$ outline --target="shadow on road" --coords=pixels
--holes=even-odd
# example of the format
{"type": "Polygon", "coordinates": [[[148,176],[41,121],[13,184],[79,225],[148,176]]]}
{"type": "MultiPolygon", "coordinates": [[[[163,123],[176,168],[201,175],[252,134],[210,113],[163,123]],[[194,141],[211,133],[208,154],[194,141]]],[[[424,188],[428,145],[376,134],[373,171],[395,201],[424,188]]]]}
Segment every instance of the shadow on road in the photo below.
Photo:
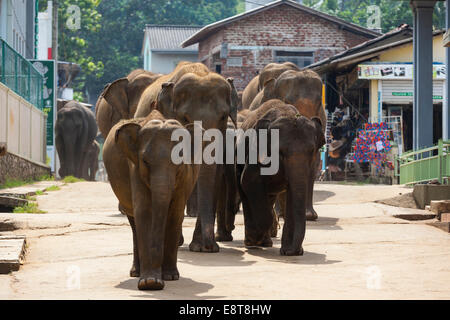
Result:
{"type": "Polygon", "coordinates": [[[315,190],[313,193],[313,203],[324,201],[329,198],[335,195],[335,193],[330,191],[319,190],[315,190]]]}
{"type": "Polygon", "coordinates": [[[137,288],[138,278],[131,278],[122,282],[115,286],[117,288],[134,291],[136,294],[130,297],[137,298],[166,299],[197,299],[201,300],[210,299],[217,299],[224,298],[224,296],[197,296],[210,290],[215,286],[207,283],[196,282],[189,278],[185,278],[181,277],[178,281],[165,281],[165,286],[164,290],[156,291],[142,291],[137,288]]]}
{"type": "MultiPolygon", "coordinates": [[[[284,256],[280,255],[279,244],[275,247],[267,248],[248,248],[246,251],[248,254],[272,261],[294,264],[308,264],[312,265],[325,264],[334,264],[342,261],[336,260],[327,260],[325,254],[321,254],[307,251],[304,252],[303,256],[284,256]]],[[[277,240],[273,238],[275,246],[277,240]]]]}
{"type": "MultiPolygon", "coordinates": [[[[220,253],[206,253],[191,252],[187,245],[183,245],[183,246],[179,248],[178,255],[178,261],[184,263],[201,266],[215,267],[232,266],[240,267],[247,266],[251,265],[255,263],[254,261],[244,261],[243,255],[244,253],[243,251],[228,247],[224,247],[223,245],[220,245],[220,253]]],[[[237,247],[234,241],[230,243],[235,247],[237,247]]]]}
{"type": "Polygon", "coordinates": [[[324,217],[319,215],[319,216],[318,220],[314,221],[307,221],[307,225],[306,227],[307,229],[318,230],[342,230],[341,226],[336,225],[339,220],[338,218],[328,217],[324,217]]]}

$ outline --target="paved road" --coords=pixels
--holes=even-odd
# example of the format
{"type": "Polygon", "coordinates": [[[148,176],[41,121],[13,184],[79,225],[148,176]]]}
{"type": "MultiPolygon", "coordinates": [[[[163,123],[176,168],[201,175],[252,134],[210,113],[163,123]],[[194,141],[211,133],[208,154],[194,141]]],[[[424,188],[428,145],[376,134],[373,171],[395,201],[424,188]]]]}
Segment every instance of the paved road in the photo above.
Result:
{"type": "Polygon", "coordinates": [[[165,290],[156,292],[137,290],[137,279],[128,276],[132,258],[131,232],[126,218],[117,211],[117,202],[108,184],[100,182],[83,182],[63,186],[58,190],[38,197],[39,207],[49,213],[43,214],[0,214],[0,220],[12,219],[22,228],[12,233],[28,235],[28,250],[25,263],[18,272],[0,276],[0,299],[256,299],[450,299],[450,235],[441,230],[427,225],[423,222],[412,222],[391,217],[395,214],[416,211],[412,209],[402,209],[373,203],[374,200],[387,198],[412,190],[393,186],[318,184],[315,191],[315,207],[320,217],[317,222],[308,223],[304,245],[305,255],[298,257],[279,256],[280,238],[275,239],[273,248],[261,249],[246,249],[243,244],[243,218],[239,213],[233,242],[220,244],[221,252],[212,254],[190,252],[187,246],[191,239],[195,220],[186,217],[183,230],[186,242],[179,250],[179,269],[182,277],[179,281],[167,282],[165,290]]]}

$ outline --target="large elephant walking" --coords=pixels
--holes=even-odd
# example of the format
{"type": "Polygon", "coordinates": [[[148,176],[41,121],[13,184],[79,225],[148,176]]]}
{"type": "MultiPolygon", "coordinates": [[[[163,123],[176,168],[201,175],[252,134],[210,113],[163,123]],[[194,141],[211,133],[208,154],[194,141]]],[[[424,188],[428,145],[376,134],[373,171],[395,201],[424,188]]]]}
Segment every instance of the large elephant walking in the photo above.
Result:
{"type": "MultiPolygon", "coordinates": [[[[300,115],[294,106],[286,104],[280,100],[274,99],[266,102],[259,108],[250,114],[242,126],[243,130],[253,129],[257,131],[268,130],[267,150],[271,150],[270,145],[276,142],[271,140],[271,130],[278,130],[279,138],[279,167],[276,173],[272,175],[262,175],[261,170],[264,166],[264,159],[258,157],[256,164],[250,164],[248,155],[244,164],[237,163],[237,173],[239,190],[244,210],[245,232],[245,246],[272,246],[271,233],[273,222],[273,207],[277,196],[283,192],[287,194],[285,220],[282,237],[282,244],[280,252],[283,255],[299,255],[303,254],[302,243],[305,235],[307,199],[313,191],[310,181],[314,174],[319,149],[325,142],[320,119],[314,116],[312,120],[300,115]]],[[[249,143],[244,139],[238,139],[237,148],[242,148],[242,144],[249,143]]],[[[276,155],[271,153],[272,161],[276,155]]]]}
{"type": "MultiPolygon", "coordinates": [[[[324,108],[322,104],[322,81],[315,71],[307,70],[298,71],[292,70],[287,70],[277,77],[265,80],[264,86],[252,103],[249,110],[256,110],[265,102],[271,99],[278,99],[288,104],[295,106],[299,113],[309,118],[317,117],[321,120],[323,133],[325,133],[326,125],[326,116],[324,108]]],[[[313,195],[311,194],[307,201],[307,220],[315,220],[319,217],[313,207],[313,195]]],[[[319,168],[320,158],[317,157],[316,168],[319,168]]],[[[314,184],[315,175],[310,182],[312,189],[314,184]]],[[[280,199],[280,203],[285,203],[285,199],[280,199]]],[[[282,195],[279,197],[284,197],[287,195],[282,195]]]]}
{"type": "MultiPolygon", "coordinates": [[[[139,277],[138,288],[142,290],[155,290],[164,288],[164,280],[179,280],[179,273],[177,267],[177,254],[179,242],[182,235],[182,224],[186,202],[192,191],[198,175],[199,165],[183,163],[175,164],[172,160],[172,150],[178,142],[171,140],[174,131],[185,129],[177,120],[167,120],[155,109],[148,117],[121,121],[112,128],[104,144],[103,156],[111,186],[119,201],[121,211],[127,215],[133,234],[133,263],[129,276],[139,277]]],[[[196,125],[188,125],[191,135],[196,125]]]]}
{"type": "MultiPolygon", "coordinates": [[[[227,80],[215,73],[210,72],[206,66],[200,63],[181,62],[171,74],[161,77],[149,86],[144,92],[138,105],[135,117],[145,117],[155,108],[160,111],[167,118],[177,119],[184,125],[200,120],[204,129],[217,129],[224,137],[226,132],[228,116],[236,123],[237,107],[233,102],[232,78],[227,80]]],[[[214,238],[214,226],[219,177],[223,174],[223,165],[215,163],[202,163],[197,183],[197,200],[199,213],[192,241],[189,246],[191,251],[204,252],[217,252],[219,248],[214,238]]]]}
{"type": "Polygon", "coordinates": [[[80,178],[87,178],[86,176],[89,159],[87,155],[97,134],[97,126],[93,112],[75,101],[71,101],[58,111],[55,129],[55,137],[56,147],[60,161],[61,167],[58,174],[62,177],[70,175],[80,178]]]}

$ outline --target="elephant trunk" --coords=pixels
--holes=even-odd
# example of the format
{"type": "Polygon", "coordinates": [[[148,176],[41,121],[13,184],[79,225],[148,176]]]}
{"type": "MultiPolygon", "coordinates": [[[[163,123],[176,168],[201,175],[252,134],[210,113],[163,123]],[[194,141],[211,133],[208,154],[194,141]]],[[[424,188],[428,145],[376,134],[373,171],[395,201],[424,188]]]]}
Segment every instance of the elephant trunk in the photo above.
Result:
{"type": "MultiPolygon", "coordinates": [[[[201,229],[201,237],[202,242],[207,249],[208,250],[214,250],[216,245],[214,239],[214,229],[216,205],[216,182],[218,166],[217,164],[210,164],[212,165],[203,164],[201,167],[197,183],[197,189],[199,216],[200,224],[198,225],[201,229]]],[[[200,235],[197,229],[196,235],[200,235]]]]}
{"type": "Polygon", "coordinates": [[[165,233],[169,210],[172,197],[172,193],[175,188],[175,175],[172,175],[157,173],[150,175],[151,199],[151,226],[149,232],[151,240],[149,244],[151,261],[150,269],[160,274],[164,255],[164,242],[166,235],[165,233]]]}

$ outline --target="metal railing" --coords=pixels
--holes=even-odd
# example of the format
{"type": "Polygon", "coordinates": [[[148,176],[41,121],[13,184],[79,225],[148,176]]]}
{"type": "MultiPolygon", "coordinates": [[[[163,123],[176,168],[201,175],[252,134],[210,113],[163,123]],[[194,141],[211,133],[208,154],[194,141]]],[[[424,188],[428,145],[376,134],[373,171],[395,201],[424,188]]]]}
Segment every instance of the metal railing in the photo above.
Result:
{"type": "Polygon", "coordinates": [[[444,179],[448,179],[450,176],[450,141],[439,140],[438,145],[416,151],[407,152],[397,158],[396,165],[396,174],[400,179],[400,184],[412,184],[436,180],[443,184],[444,179]]]}
{"type": "Polygon", "coordinates": [[[30,62],[23,57],[7,44],[4,40],[0,38],[0,81],[16,93],[36,107],[42,110],[43,106],[43,77],[34,67],[30,62]]]}

